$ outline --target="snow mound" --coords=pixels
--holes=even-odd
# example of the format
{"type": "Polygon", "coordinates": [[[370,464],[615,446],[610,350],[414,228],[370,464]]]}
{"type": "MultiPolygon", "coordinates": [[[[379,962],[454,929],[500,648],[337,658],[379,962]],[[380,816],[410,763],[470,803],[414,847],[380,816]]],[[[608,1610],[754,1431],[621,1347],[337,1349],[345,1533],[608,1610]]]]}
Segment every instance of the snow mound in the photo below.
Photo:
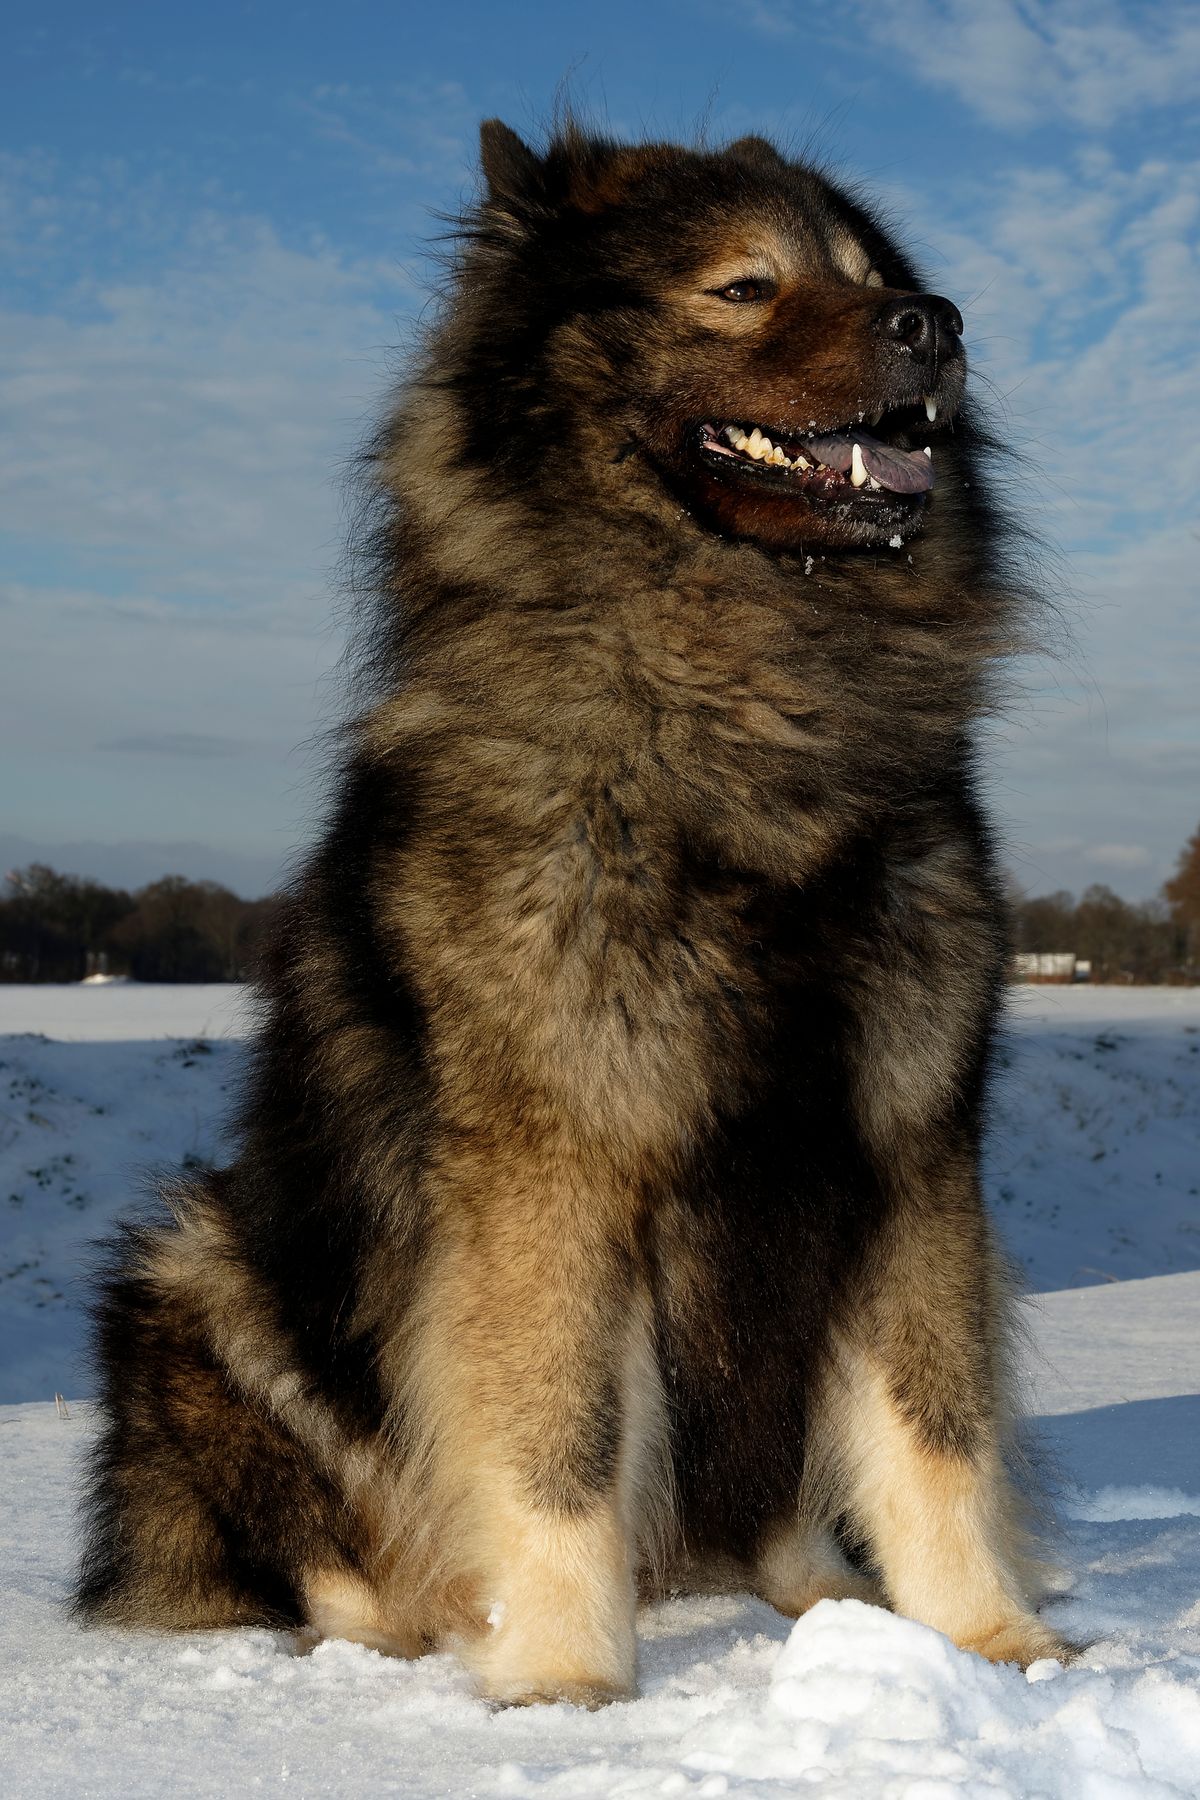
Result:
{"type": "Polygon", "coordinates": [[[965,1793],[1028,1794],[1073,1800],[1085,1793],[1192,1794],[1190,1773],[1200,1767],[1200,1699],[1193,1683],[1157,1669],[1122,1684],[1095,1667],[1064,1670],[1054,1661],[1037,1662],[1025,1676],[1013,1666],[995,1667],[957,1649],[938,1632],[850,1600],[821,1603],[797,1624],[776,1665],[771,1688],[772,1709],[789,1723],[772,1759],[776,1771],[804,1779],[806,1792],[931,1800],[965,1793]]]}

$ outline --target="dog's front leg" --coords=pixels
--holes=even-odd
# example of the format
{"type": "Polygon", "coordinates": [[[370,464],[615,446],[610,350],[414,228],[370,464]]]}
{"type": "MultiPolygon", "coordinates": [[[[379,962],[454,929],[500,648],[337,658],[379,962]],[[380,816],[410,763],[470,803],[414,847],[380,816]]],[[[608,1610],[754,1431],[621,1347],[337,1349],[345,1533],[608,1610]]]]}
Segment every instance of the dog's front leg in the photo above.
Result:
{"type": "Polygon", "coordinates": [[[1065,1646],[1035,1614],[1030,1562],[1024,1551],[1020,1501],[1006,1465],[1006,1300],[970,1153],[940,1147],[938,1168],[899,1169],[895,1211],[874,1266],[860,1327],[845,1344],[830,1390],[833,1433],[848,1481],[851,1512],[869,1545],[895,1610],[945,1632],[958,1644],[992,1660],[1020,1662],[1064,1654],[1065,1646]]]}
{"type": "Polygon", "coordinates": [[[638,1280],[624,1199],[548,1134],[532,1143],[461,1140],[438,1171],[440,1228],[433,1273],[423,1296],[414,1370],[438,1511],[451,1522],[457,1567],[474,1593],[480,1632],[463,1647],[487,1695],[506,1704],[565,1699],[593,1706],[634,1689],[634,1546],[638,1472],[656,1387],[647,1302],[638,1280]]]}

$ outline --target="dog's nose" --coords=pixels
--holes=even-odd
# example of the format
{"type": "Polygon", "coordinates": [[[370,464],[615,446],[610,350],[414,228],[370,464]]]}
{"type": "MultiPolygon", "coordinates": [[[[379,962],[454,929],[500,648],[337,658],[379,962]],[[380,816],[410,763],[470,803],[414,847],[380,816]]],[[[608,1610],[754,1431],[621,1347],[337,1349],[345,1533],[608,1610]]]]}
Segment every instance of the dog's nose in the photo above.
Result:
{"type": "Polygon", "coordinates": [[[875,321],[877,329],[920,362],[940,361],[958,350],[963,330],[963,321],[957,308],[943,297],[932,295],[908,295],[888,302],[878,313],[875,321]]]}

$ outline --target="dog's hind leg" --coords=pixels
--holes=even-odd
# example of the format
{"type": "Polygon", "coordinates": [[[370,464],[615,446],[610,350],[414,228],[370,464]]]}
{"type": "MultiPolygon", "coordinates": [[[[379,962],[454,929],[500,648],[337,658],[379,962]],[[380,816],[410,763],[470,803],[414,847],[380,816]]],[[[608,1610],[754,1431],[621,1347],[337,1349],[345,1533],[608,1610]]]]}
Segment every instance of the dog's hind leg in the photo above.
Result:
{"type": "Polygon", "coordinates": [[[343,1497],[301,1432],[289,1426],[284,1398],[301,1384],[286,1372],[266,1306],[202,1194],[193,1190],[174,1225],[131,1231],[105,1286],[98,1313],[103,1381],[103,1428],[94,1451],[86,1506],[88,1534],[74,1606],[82,1618],[178,1631],[243,1625],[296,1626],[304,1624],[304,1572],[313,1566],[354,1568],[359,1549],[343,1497]],[[278,1406],[271,1408],[268,1379],[254,1377],[275,1368],[278,1406]]]}
{"type": "Polygon", "coordinates": [[[822,1599],[856,1599],[872,1604],[882,1604],[885,1598],[879,1583],[853,1567],[830,1528],[809,1521],[799,1513],[771,1529],[757,1552],[753,1574],[754,1592],[786,1616],[798,1617],[822,1599]]]}
{"type": "Polygon", "coordinates": [[[631,1693],[634,1685],[634,1579],[643,1452],[658,1425],[657,1368],[651,1349],[650,1312],[613,1204],[543,1143],[527,1164],[497,1148],[482,1165],[455,1170],[455,1226],[447,1229],[419,1306],[410,1386],[411,1410],[419,1420],[439,1515],[454,1522],[459,1570],[473,1582],[480,1628],[463,1649],[487,1696],[508,1704],[564,1699],[590,1705],[631,1693]]]}

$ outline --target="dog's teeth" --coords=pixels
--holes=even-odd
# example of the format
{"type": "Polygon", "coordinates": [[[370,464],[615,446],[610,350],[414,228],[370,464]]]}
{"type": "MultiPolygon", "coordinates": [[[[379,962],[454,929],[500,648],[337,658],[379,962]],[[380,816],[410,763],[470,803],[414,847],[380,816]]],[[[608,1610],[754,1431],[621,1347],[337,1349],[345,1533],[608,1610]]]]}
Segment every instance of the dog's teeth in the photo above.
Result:
{"type": "Polygon", "coordinates": [[[883,408],[872,414],[869,421],[873,429],[881,423],[883,415],[883,408]]]}
{"type": "Polygon", "coordinates": [[[742,435],[740,428],[733,426],[726,426],[723,433],[729,443],[737,447],[739,439],[742,435]]]}
{"type": "Polygon", "coordinates": [[[744,433],[731,440],[738,451],[747,451],[749,444],[749,440],[744,433]]]}
{"type": "Polygon", "coordinates": [[[856,443],[852,446],[852,462],[850,474],[851,483],[857,488],[863,486],[869,478],[863,459],[860,446],[856,443]]]}
{"type": "Polygon", "coordinates": [[[870,477],[868,483],[869,489],[873,491],[880,491],[881,485],[874,477],[870,477]]]}
{"type": "Polygon", "coordinates": [[[773,450],[772,459],[776,465],[784,466],[788,466],[788,460],[785,453],[780,446],[776,445],[773,450]]]}
{"type": "Polygon", "coordinates": [[[764,448],[766,441],[758,427],[754,427],[749,437],[747,445],[749,452],[755,459],[759,459],[764,453],[764,448]]]}
{"type": "Polygon", "coordinates": [[[923,452],[927,458],[932,458],[931,446],[925,445],[923,452]]]}
{"type": "Polygon", "coordinates": [[[794,466],[798,467],[803,470],[809,470],[812,466],[808,460],[800,453],[795,460],[794,466]]]}
{"type": "Polygon", "coordinates": [[[932,423],[936,421],[937,413],[937,405],[935,400],[927,394],[924,398],[924,405],[928,420],[932,423]]]}

